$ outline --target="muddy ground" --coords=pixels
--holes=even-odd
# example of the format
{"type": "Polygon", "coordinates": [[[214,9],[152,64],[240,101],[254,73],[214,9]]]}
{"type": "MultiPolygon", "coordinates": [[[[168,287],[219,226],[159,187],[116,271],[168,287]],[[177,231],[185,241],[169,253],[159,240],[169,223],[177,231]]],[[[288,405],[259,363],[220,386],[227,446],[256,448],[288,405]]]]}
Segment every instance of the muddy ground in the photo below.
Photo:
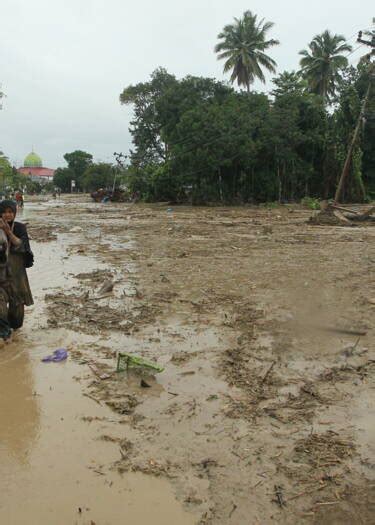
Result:
{"type": "MultiPolygon", "coordinates": [[[[103,482],[115,475],[167,480],[178,500],[178,513],[163,518],[163,523],[232,524],[366,524],[375,523],[375,357],[373,319],[375,311],[375,226],[362,224],[356,227],[315,226],[306,222],[312,212],[295,207],[192,208],[158,205],[94,204],[84,197],[66,197],[59,203],[27,203],[24,217],[36,246],[45,271],[33,269],[38,303],[19,337],[33,342],[30,350],[45,339],[45,350],[60,341],[69,349],[69,359],[65,364],[37,366],[70,367],[76,408],[81,437],[95,450],[103,482]],[[119,351],[134,353],[165,367],[162,373],[154,375],[134,369],[116,374],[116,356],[119,351]],[[100,458],[102,441],[111,452],[100,458]],[[54,253],[52,269],[44,254],[54,253]]],[[[89,515],[95,525],[124,523],[121,518],[104,514],[102,520],[89,515]]],[[[17,339],[4,352],[17,351],[17,339]]],[[[73,523],[87,523],[79,515],[73,523]]]]}

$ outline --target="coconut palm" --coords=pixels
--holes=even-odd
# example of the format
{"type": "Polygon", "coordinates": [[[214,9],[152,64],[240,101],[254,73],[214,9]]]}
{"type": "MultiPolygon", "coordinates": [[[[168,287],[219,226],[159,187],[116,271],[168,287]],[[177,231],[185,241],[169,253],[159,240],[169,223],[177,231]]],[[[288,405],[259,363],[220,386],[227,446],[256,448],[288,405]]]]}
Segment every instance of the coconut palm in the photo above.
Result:
{"type": "Polygon", "coordinates": [[[298,53],[304,57],[300,59],[301,71],[307,81],[311,91],[320,95],[327,101],[335,92],[337,82],[340,77],[340,71],[349,65],[347,58],[343,53],[349,52],[353,49],[346,41],[344,36],[336,34],[332,34],[327,30],[321,34],[316,36],[309,44],[309,50],[303,50],[298,53]]]}
{"type": "Polygon", "coordinates": [[[266,22],[262,19],[258,21],[257,16],[250,11],[246,11],[241,19],[234,18],[234,24],[226,25],[223,30],[218,36],[219,42],[215,47],[215,51],[218,55],[219,60],[225,59],[224,70],[225,73],[232,71],[230,79],[233,84],[236,80],[239,86],[246,86],[247,91],[250,91],[250,86],[256,78],[260,79],[264,84],[265,78],[262,67],[269,71],[274,73],[276,70],[276,62],[264,52],[271,47],[279,44],[279,41],[274,39],[267,40],[267,32],[275,25],[271,22],[266,22]]]}

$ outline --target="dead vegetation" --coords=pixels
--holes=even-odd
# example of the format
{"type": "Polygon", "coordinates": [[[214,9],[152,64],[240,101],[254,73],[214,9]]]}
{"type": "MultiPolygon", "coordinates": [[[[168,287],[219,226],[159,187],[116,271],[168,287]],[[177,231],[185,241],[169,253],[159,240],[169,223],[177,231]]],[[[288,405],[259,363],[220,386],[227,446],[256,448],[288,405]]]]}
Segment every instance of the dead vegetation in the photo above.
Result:
{"type": "Polygon", "coordinates": [[[333,431],[328,431],[323,434],[311,434],[306,438],[298,440],[294,448],[294,459],[298,462],[308,463],[315,468],[319,468],[333,466],[344,462],[347,458],[351,458],[355,450],[355,446],[352,440],[341,438],[339,434],[333,431]]]}

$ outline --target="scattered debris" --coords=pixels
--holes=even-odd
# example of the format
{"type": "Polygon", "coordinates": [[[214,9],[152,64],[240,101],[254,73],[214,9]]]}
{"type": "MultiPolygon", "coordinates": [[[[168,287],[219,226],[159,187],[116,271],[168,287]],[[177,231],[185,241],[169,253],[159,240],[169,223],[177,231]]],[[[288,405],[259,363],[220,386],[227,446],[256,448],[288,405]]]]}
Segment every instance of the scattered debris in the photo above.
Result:
{"type": "Polygon", "coordinates": [[[108,293],[112,291],[114,287],[114,282],[110,280],[106,280],[101,287],[98,292],[98,296],[100,296],[108,293]]]}
{"type": "Polygon", "coordinates": [[[164,368],[160,366],[155,363],[148,361],[138,356],[132,354],[124,353],[118,353],[117,364],[117,372],[127,371],[130,367],[135,368],[141,368],[148,369],[160,373],[164,371],[164,368]]]}
{"type": "Polygon", "coordinates": [[[298,441],[295,447],[295,458],[303,459],[303,461],[311,464],[317,467],[322,467],[333,466],[339,464],[347,458],[352,456],[355,451],[355,446],[353,442],[349,440],[340,438],[339,434],[333,431],[328,431],[323,434],[312,434],[305,438],[298,441]]]}
{"type": "Polygon", "coordinates": [[[282,508],[286,506],[286,503],[284,499],[283,493],[283,489],[281,486],[277,485],[274,486],[274,487],[276,499],[272,501],[274,501],[278,504],[280,508],[282,508]]]}
{"type": "Polygon", "coordinates": [[[41,361],[45,363],[55,362],[61,362],[66,360],[68,356],[68,353],[66,349],[62,348],[61,348],[54,351],[53,354],[47,356],[43,358],[42,359],[41,361]]]}
{"type": "Polygon", "coordinates": [[[375,211],[375,207],[370,208],[361,213],[357,211],[333,203],[329,203],[326,201],[322,201],[321,206],[321,211],[317,214],[309,218],[309,222],[316,225],[327,225],[350,226],[354,226],[353,222],[375,221],[375,217],[372,217],[375,211]]]}

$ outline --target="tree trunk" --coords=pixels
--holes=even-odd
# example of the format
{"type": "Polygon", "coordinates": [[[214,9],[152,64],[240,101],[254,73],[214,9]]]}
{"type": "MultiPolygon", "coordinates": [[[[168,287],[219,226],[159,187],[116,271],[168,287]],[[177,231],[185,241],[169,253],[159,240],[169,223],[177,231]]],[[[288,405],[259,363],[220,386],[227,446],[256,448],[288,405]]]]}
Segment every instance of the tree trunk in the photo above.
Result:
{"type": "Polygon", "coordinates": [[[278,180],[279,184],[278,195],[278,200],[279,204],[281,203],[282,189],[281,177],[280,172],[280,165],[278,162],[277,174],[278,172],[278,180]]]}
{"type": "Polygon", "coordinates": [[[222,178],[221,171],[219,168],[219,191],[220,201],[223,202],[223,197],[222,182],[222,178]]]}

